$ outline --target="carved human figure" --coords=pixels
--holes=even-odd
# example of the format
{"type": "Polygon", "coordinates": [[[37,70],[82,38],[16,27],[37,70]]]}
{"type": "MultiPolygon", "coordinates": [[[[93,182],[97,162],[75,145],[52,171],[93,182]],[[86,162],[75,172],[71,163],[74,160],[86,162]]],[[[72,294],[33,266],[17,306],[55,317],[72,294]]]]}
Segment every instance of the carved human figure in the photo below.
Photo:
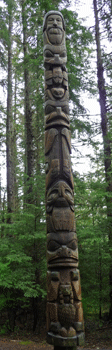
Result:
{"type": "MultiPolygon", "coordinates": [[[[54,67],[52,71],[45,71],[45,101],[49,100],[53,100],[56,101],[54,105],[57,106],[57,99],[58,101],[58,105],[60,105],[59,100],[62,101],[68,101],[69,104],[68,82],[67,79],[67,74],[62,68],[57,66],[58,67],[54,67]]],[[[45,102],[45,106],[46,108],[46,104],[45,102]]],[[[69,110],[69,105],[68,108],[69,110]]],[[[48,102],[47,103],[48,105],[48,102]]]]}
{"type": "Polygon", "coordinates": [[[64,23],[63,17],[61,13],[57,11],[51,11],[47,13],[44,19],[43,30],[44,31],[46,30],[47,35],[50,43],[54,45],[60,45],[62,42],[63,37],[65,28],[64,23]]]}
{"type": "Polygon", "coordinates": [[[65,28],[64,21],[63,17],[61,13],[57,11],[49,11],[46,15],[44,19],[43,29],[44,35],[44,60],[45,66],[46,68],[46,63],[50,65],[48,66],[47,64],[47,69],[49,69],[51,64],[60,64],[64,66],[65,63],[66,65],[67,58],[65,42],[65,28]]]}
{"type": "Polygon", "coordinates": [[[62,276],[63,270],[60,270],[60,274],[56,269],[54,272],[48,271],[47,278],[47,283],[48,289],[47,298],[48,302],[47,306],[48,318],[47,322],[49,330],[60,336],[65,337],[76,337],[77,331],[79,338],[82,337],[82,332],[84,329],[81,297],[80,278],[79,271],[76,269],[70,271],[69,278],[69,282],[67,282],[68,276],[65,275],[62,280],[62,276]]]}
{"type": "Polygon", "coordinates": [[[47,195],[47,204],[46,208],[47,216],[47,228],[48,232],[65,231],[63,232],[69,231],[67,232],[74,231],[74,216],[73,195],[73,191],[67,183],[63,181],[58,181],[48,190],[47,195]]]}
{"type": "Polygon", "coordinates": [[[49,70],[45,70],[45,80],[46,88],[54,83],[55,85],[59,87],[62,83],[65,89],[68,89],[68,81],[67,72],[65,68],[65,67],[54,66],[52,70],[51,69],[49,70]]]}

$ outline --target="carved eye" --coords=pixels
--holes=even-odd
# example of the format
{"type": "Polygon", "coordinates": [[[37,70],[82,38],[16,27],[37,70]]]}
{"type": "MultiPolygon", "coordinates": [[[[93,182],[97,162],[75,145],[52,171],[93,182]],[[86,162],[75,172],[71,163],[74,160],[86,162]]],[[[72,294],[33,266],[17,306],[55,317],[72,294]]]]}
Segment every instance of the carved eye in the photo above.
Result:
{"type": "Polygon", "coordinates": [[[49,242],[47,246],[48,250],[52,252],[53,252],[59,248],[60,248],[60,246],[57,242],[52,240],[52,241],[49,242]]]}
{"type": "Polygon", "coordinates": [[[52,200],[56,199],[57,195],[58,195],[58,191],[56,190],[53,191],[53,193],[52,191],[48,197],[48,201],[52,201],[52,200]]]}
{"type": "Polygon", "coordinates": [[[54,107],[53,107],[49,105],[45,107],[45,113],[48,114],[53,112],[54,111],[54,107]]]}
{"type": "Polygon", "coordinates": [[[74,239],[73,241],[69,242],[68,246],[67,244],[68,248],[69,248],[73,250],[76,250],[76,243],[74,239]]]}
{"type": "Polygon", "coordinates": [[[68,115],[69,113],[69,106],[65,105],[67,106],[63,107],[63,112],[67,113],[68,115]]]}
{"type": "Polygon", "coordinates": [[[44,53],[46,58],[47,57],[50,58],[48,57],[53,57],[53,53],[49,50],[45,50],[44,53]]]}
{"type": "Polygon", "coordinates": [[[66,55],[66,51],[62,51],[64,52],[60,53],[60,57],[66,57],[67,53],[66,55]]]}
{"type": "Polygon", "coordinates": [[[53,18],[49,17],[48,22],[50,21],[50,22],[54,20],[53,18]]]}

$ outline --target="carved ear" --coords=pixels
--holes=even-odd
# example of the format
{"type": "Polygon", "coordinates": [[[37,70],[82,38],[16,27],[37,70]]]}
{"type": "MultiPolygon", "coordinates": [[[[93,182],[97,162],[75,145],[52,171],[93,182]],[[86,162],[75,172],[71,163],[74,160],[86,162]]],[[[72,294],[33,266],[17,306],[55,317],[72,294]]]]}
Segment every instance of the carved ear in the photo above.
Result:
{"type": "Polygon", "coordinates": [[[49,301],[57,300],[58,295],[58,291],[60,282],[60,273],[56,271],[51,272],[49,271],[48,270],[47,277],[47,282],[48,290],[47,297],[49,301]]]}
{"type": "Polygon", "coordinates": [[[44,51],[44,56],[50,58],[48,57],[53,57],[54,55],[55,54],[51,51],[47,49],[45,50],[44,51]]]}
{"type": "Polygon", "coordinates": [[[67,88],[68,86],[68,77],[67,72],[63,71],[63,83],[67,88]]]}
{"type": "Polygon", "coordinates": [[[51,206],[47,205],[46,210],[47,214],[48,213],[52,212],[53,208],[52,204],[51,206]]]}
{"type": "Polygon", "coordinates": [[[61,132],[62,135],[65,136],[66,141],[68,145],[70,153],[71,153],[71,134],[70,130],[66,129],[68,128],[63,128],[61,132]]]}
{"type": "Polygon", "coordinates": [[[52,128],[52,129],[45,131],[45,153],[47,156],[47,153],[51,150],[54,140],[56,136],[57,134],[58,136],[58,132],[57,129],[52,128]]]}

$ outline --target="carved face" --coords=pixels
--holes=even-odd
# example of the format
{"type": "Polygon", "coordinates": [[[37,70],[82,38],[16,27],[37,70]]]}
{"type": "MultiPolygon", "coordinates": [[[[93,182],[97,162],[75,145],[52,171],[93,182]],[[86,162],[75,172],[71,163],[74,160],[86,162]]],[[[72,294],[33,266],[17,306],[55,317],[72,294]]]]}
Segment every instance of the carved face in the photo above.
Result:
{"type": "Polygon", "coordinates": [[[46,115],[51,114],[53,111],[54,116],[58,115],[57,116],[58,120],[60,116],[61,118],[61,115],[63,119],[63,113],[65,113],[65,115],[64,120],[65,119],[68,119],[68,116],[66,116],[67,115],[69,115],[69,106],[68,101],[62,101],[62,102],[58,100],[59,101],[51,101],[53,100],[49,101],[49,100],[45,102],[45,111],[46,115]]]}
{"type": "Polygon", "coordinates": [[[59,181],[53,186],[52,186],[48,192],[47,197],[47,206],[48,212],[51,206],[51,210],[52,210],[52,206],[59,207],[68,207],[68,206],[72,207],[74,204],[74,200],[73,191],[67,183],[63,181],[59,181]]]}
{"type": "Polygon", "coordinates": [[[49,264],[55,266],[55,265],[66,266],[64,265],[72,266],[76,265],[76,264],[78,260],[78,252],[76,235],[75,233],[63,234],[57,234],[53,233],[47,235],[47,260],[49,264]]]}
{"type": "Polygon", "coordinates": [[[61,44],[63,36],[63,25],[61,16],[57,14],[52,14],[48,16],[47,21],[47,34],[50,42],[55,45],[56,44],[61,44]]]}
{"type": "Polygon", "coordinates": [[[53,70],[53,81],[57,84],[58,84],[62,83],[63,77],[63,73],[61,67],[54,67],[53,70]]]}
{"type": "Polygon", "coordinates": [[[48,104],[46,108],[45,106],[45,114],[46,112],[45,121],[45,127],[51,126],[55,127],[56,125],[60,125],[64,126],[69,127],[70,121],[69,114],[65,112],[65,109],[69,110],[68,106],[68,102],[67,104],[66,102],[65,107],[56,107],[49,105],[48,104]]]}
{"type": "Polygon", "coordinates": [[[47,205],[46,209],[47,215],[46,219],[47,221],[47,228],[48,232],[58,232],[67,231],[69,232],[74,231],[75,227],[74,216],[74,200],[73,191],[67,183],[63,181],[59,181],[54,185],[50,188],[47,194],[47,202],[46,200],[47,205]]]}

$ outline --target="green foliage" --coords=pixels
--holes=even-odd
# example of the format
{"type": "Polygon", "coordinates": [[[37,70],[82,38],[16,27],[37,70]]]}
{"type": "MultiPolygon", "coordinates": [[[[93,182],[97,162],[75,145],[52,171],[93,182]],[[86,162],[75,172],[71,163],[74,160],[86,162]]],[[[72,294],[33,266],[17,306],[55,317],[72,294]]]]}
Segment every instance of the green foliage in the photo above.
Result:
{"type": "Polygon", "coordinates": [[[109,301],[108,297],[109,293],[109,265],[110,261],[109,246],[109,241],[107,229],[106,200],[105,202],[105,185],[104,180],[96,178],[95,173],[94,173],[87,177],[82,178],[77,175],[74,180],[75,180],[75,203],[76,223],[78,239],[79,255],[79,266],[81,274],[81,280],[83,301],[84,313],[85,317],[93,315],[103,314],[104,309],[109,307],[109,301]]]}
{"type": "Polygon", "coordinates": [[[36,219],[35,215],[37,208],[30,207],[30,211],[19,214],[17,219],[15,218],[14,224],[10,225],[6,224],[7,223],[2,224],[2,235],[0,239],[0,287],[5,288],[13,289],[22,291],[26,297],[36,297],[41,295],[43,298],[46,294],[44,282],[46,269],[45,261],[42,257],[45,256],[45,242],[46,238],[45,231],[45,224],[41,223],[35,231],[35,225],[36,219]],[[40,284],[36,283],[37,275],[36,277],[36,272],[39,268],[41,276],[40,280],[40,284]],[[44,269],[43,266],[43,259],[44,261],[44,269]],[[42,266],[42,272],[41,269],[41,264],[42,266]]]}
{"type": "Polygon", "coordinates": [[[65,21],[66,29],[66,33],[67,53],[68,61],[67,65],[68,65],[69,87],[70,98],[73,103],[79,108],[80,112],[84,112],[83,106],[81,106],[80,99],[80,91],[85,91],[85,90],[93,93],[94,89],[93,76],[92,78],[91,74],[88,75],[88,71],[90,72],[90,61],[92,53],[93,50],[91,45],[93,41],[93,38],[91,32],[83,25],[82,25],[78,19],[78,15],[74,12],[72,11],[68,11],[65,7],[62,11],[65,21]]]}

